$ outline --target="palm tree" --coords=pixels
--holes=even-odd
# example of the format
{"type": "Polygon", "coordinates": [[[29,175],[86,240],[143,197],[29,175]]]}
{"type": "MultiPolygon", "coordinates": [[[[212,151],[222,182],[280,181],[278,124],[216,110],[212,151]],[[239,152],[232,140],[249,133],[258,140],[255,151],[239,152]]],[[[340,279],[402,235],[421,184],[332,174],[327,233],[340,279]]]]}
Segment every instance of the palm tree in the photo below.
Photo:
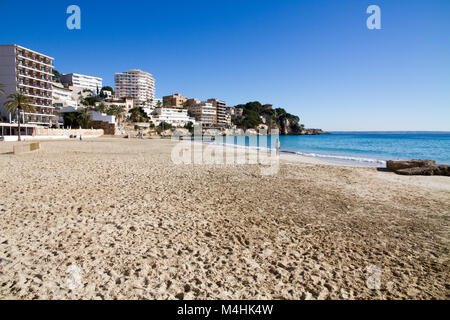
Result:
{"type": "Polygon", "coordinates": [[[91,115],[89,114],[89,110],[87,107],[80,111],[77,118],[77,122],[79,123],[82,128],[87,129],[91,121],[91,115]]]}
{"type": "Polygon", "coordinates": [[[95,111],[102,113],[106,113],[107,112],[107,108],[105,104],[102,101],[96,108],[95,106],[95,111]]]}
{"type": "Polygon", "coordinates": [[[75,112],[72,112],[68,113],[64,113],[63,119],[64,117],[64,122],[65,126],[75,127],[77,118],[77,113],[75,112]]]}
{"type": "Polygon", "coordinates": [[[163,106],[164,108],[168,108],[172,107],[172,104],[170,100],[165,100],[167,101],[163,101],[163,106]]]}
{"type": "Polygon", "coordinates": [[[5,87],[5,85],[0,83],[0,95],[5,95],[5,92],[3,88],[5,87]]]}
{"type": "Polygon", "coordinates": [[[114,116],[118,119],[119,124],[120,124],[120,120],[124,112],[123,108],[117,105],[110,105],[107,111],[107,115],[114,116]]]}
{"type": "Polygon", "coordinates": [[[21,122],[20,117],[21,119],[21,112],[33,112],[34,108],[32,104],[33,100],[29,97],[19,93],[13,93],[8,96],[8,101],[4,104],[8,112],[14,113],[17,112],[18,118],[18,141],[21,141],[21,130],[20,126],[21,122]]]}

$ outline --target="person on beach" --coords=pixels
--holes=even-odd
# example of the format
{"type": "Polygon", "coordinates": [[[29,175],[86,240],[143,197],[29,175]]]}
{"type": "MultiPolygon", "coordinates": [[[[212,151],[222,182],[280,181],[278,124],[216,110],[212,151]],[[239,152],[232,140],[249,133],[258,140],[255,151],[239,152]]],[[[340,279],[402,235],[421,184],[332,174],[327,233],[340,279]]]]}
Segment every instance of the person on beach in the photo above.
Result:
{"type": "Polygon", "coordinates": [[[280,147],[281,147],[279,139],[277,139],[276,142],[276,151],[277,155],[278,155],[280,151],[280,147]]]}

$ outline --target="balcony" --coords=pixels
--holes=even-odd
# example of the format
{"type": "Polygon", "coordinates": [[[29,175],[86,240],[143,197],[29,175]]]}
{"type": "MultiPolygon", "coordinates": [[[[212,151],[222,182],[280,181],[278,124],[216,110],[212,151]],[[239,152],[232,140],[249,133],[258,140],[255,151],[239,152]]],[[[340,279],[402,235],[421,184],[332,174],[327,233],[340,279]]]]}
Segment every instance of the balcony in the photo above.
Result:
{"type": "Polygon", "coordinates": [[[29,61],[35,62],[48,66],[53,66],[52,61],[51,59],[45,58],[33,53],[24,52],[23,50],[18,50],[17,54],[19,58],[27,59],[29,61]]]}
{"type": "Polygon", "coordinates": [[[27,77],[33,80],[37,80],[44,81],[50,83],[52,83],[52,81],[50,77],[46,76],[39,75],[25,71],[18,70],[17,74],[23,77],[27,77]]]}
{"type": "Polygon", "coordinates": [[[41,67],[36,65],[23,63],[19,61],[19,62],[16,64],[22,68],[25,68],[32,71],[30,72],[36,71],[40,73],[44,73],[50,76],[54,76],[53,75],[50,68],[41,67]]]}

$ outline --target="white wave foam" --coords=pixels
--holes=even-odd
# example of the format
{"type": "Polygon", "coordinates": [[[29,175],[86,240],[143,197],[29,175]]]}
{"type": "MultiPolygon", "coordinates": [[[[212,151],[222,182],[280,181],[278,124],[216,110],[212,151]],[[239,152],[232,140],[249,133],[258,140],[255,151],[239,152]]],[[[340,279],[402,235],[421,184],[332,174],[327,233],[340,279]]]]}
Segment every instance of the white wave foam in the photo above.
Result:
{"type": "MultiPolygon", "coordinates": [[[[336,161],[344,161],[369,165],[377,165],[386,166],[386,161],[377,159],[348,156],[344,156],[325,154],[310,153],[290,150],[280,149],[280,153],[287,153],[302,156],[316,158],[327,159],[331,161],[335,160],[336,161]]],[[[247,146],[230,143],[204,142],[207,143],[212,143],[216,145],[221,145],[226,147],[230,147],[246,149],[261,151],[266,152],[271,152],[277,150],[274,148],[255,146],[247,146]]]]}
{"type": "Polygon", "coordinates": [[[350,161],[353,162],[366,163],[377,164],[386,165],[386,161],[382,160],[375,159],[369,158],[364,158],[348,156],[329,155],[323,154],[310,153],[298,152],[294,152],[295,154],[303,156],[318,158],[322,158],[334,160],[350,161]]]}

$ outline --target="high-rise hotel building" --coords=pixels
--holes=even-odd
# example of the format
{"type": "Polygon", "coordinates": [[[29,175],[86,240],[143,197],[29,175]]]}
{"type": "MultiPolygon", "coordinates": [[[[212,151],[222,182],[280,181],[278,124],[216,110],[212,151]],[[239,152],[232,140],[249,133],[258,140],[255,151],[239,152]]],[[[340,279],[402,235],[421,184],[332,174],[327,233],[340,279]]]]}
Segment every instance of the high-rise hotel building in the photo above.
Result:
{"type": "Polygon", "coordinates": [[[214,99],[208,99],[207,102],[212,104],[216,110],[216,114],[214,124],[220,127],[224,127],[229,125],[231,124],[231,120],[227,115],[227,110],[226,103],[217,99],[213,98],[214,99]]]}
{"type": "Polygon", "coordinates": [[[119,98],[131,97],[134,99],[137,106],[152,106],[155,98],[155,81],[150,73],[139,70],[130,70],[123,73],[115,73],[115,89],[116,97],[119,98]]]}
{"type": "MultiPolygon", "coordinates": [[[[34,108],[33,112],[22,114],[21,122],[45,126],[50,126],[57,123],[56,115],[54,115],[53,98],[52,92],[53,88],[53,58],[38,52],[16,45],[0,45],[0,83],[4,85],[4,90],[7,96],[13,93],[20,93],[30,97],[34,108]]],[[[9,98],[0,96],[0,110],[2,117],[9,121],[17,121],[17,114],[10,114],[6,109],[4,103],[9,98]]]]}

